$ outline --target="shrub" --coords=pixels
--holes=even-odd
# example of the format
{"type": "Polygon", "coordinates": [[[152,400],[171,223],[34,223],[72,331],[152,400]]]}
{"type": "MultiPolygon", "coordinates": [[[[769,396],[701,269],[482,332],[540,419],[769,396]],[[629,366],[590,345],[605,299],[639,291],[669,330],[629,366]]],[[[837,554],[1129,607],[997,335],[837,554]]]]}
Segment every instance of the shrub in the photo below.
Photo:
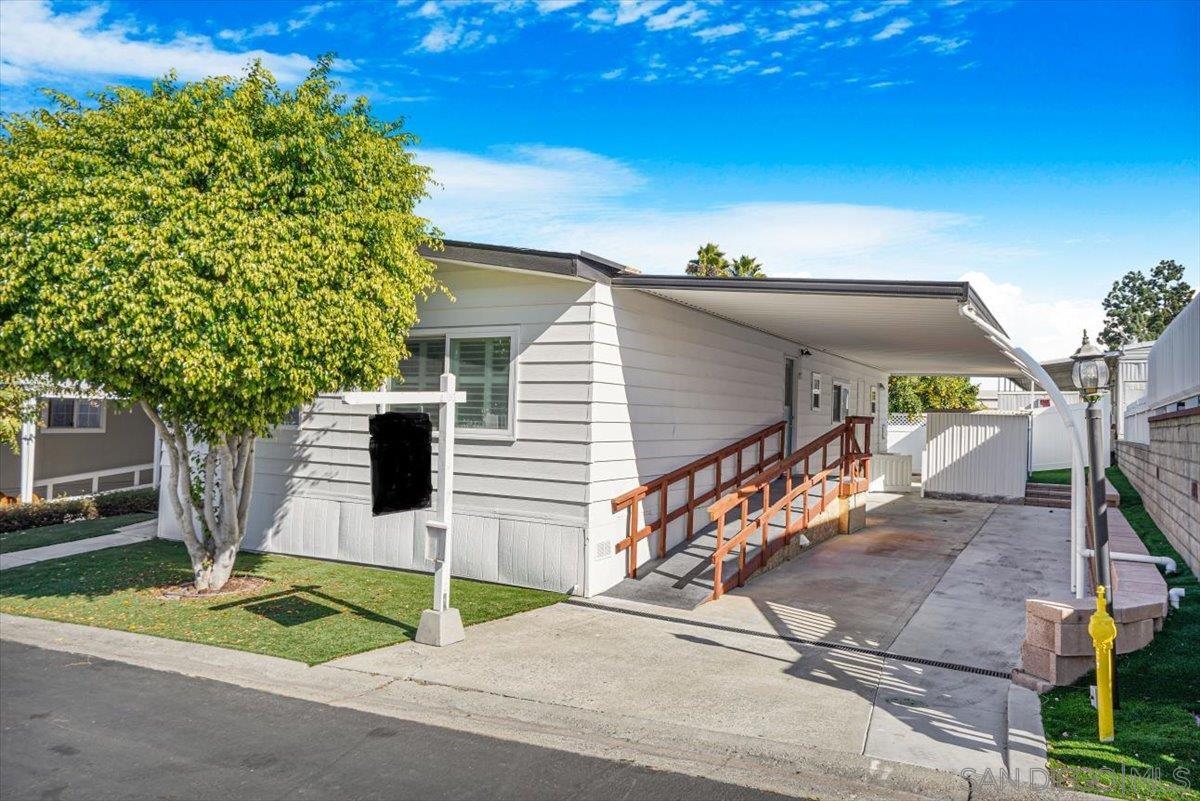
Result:
{"type": "Polygon", "coordinates": [[[13,505],[0,508],[0,533],[5,533],[30,528],[99,517],[100,513],[93,498],[89,497],[63,499],[52,501],[13,505]]]}
{"type": "Polygon", "coordinates": [[[159,492],[151,487],[110,492],[96,495],[5,506],[0,508],[0,533],[101,517],[109,517],[133,513],[157,513],[159,492]]]}
{"type": "Polygon", "coordinates": [[[156,513],[158,508],[158,490],[151,488],[142,488],[110,492],[93,496],[92,500],[101,517],[107,517],[141,512],[156,513]]]}

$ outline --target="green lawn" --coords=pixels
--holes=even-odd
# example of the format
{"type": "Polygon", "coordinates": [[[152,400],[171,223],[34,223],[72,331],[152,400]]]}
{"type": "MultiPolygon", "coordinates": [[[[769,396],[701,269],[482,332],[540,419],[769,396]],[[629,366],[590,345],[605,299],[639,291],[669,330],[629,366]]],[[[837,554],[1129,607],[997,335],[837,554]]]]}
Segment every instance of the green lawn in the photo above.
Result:
{"type": "Polygon", "coordinates": [[[1071,468],[1063,468],[1059,469],[1034,471],[1030,474],[1028,480],[1033,483],[1040,483],[1069,485],[1071,482],[1071,468]]]}
{"type": "Polygon", "coordinates": [[[148,513],[133,513],[130,514],[45,526],[0,534],[0,553],[7,553],[62,543],[114,533],[117,528],[151,519],[155,515],[148,513]]]}
{"type": "MultiPolygon", "coordinates": [[[[431,606],[432,576],[292,557],[243,553],[237,559],[236,572],[270,578],[271,585],[245,594],[198,600],[161,600],[152,588],[191,580],[189,565],[183,545],[156,540],[7,570],[0,574],[0,612],[136,632],[262,653],[313,664],[410,639],[414,635],[422,610],[431,606]]],[[[452,599],[467,626],[555,603],[564,596],[554,593],[457,579],[452,582],[452,599]]]]}
{"type": "Polygon", "coordinates": [[[1117,658],[1121,708],[1115,712],[1115,743],[1101,744],[1097,741],[1096,712],[1090,705],[1088,687],[1095,679],[1091,674],[1073,687],[1058,688],[1042,697],[1043,718],[1049,747],[1050,767],[1060,785],[1103,795],[1132,799],[1200,799],[1200,726],[1200,594],[1200,584],[1145,511],[1139,496],[1118,468],[1109,468],[1107,475],[1121,495],[1121,510],[1152,554],[1170,556],[1178,562],[1180,573],[1166,578],[1169,586],[1187,589],[1181,608],[1170,613],[1163,629],[1148,648],[1117,658]],[[1186,772],[1193,789],[1188,789],[1172,779],[1176,771],[1186,772]]]}

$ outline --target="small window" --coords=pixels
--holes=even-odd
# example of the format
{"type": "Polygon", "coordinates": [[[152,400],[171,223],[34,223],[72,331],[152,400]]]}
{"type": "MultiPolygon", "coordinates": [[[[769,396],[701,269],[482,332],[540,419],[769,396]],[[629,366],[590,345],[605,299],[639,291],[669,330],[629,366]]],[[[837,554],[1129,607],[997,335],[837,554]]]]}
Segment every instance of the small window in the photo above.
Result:
{"type": "MultiPolygon", "coordinates": [[[[464,435],[495,435],[512,436],[514,431],[512,408],[514,383],[512,375],[515,349],[513,335],[465,331],[433,337],[417,337],[409,340],[407,344],[410,354],[400,365],[400,376],[389,380],[386,388],[390,391],[437,391],[440,387],[440,376],[448,370],[456,376],[457,390],[467,393],[467,400],[456,407],[456,424],[464,435]]],[[[422,411],[430,415],[435,431],[438,426],[438,404],[420,405],[401,404],[388,407],[395,410],[422,411]]]]}
{"type": "Polygon", "coordinates": [[[819,410],[821,407],[822,383],[822,378],[820,373],[812,373],[811,404],[812,410],[819,410]]]}
{"type": "Polygon", "coordinates": [[[834,423],[844,422],[847,414],[850,400],[849,386],[835,382],[833,385],[833,396],[832,419],[834,423]]]}
{"type": "Polygon", "coordinates": [[[299,428],[301,424],[301,406],[293,406],[288,412],[280,423],[280,427],[299,428]]]}
{"type": "Polygon", "coordinates": [[[47,403],[46,430],[87,431],[102,431],[104,427],[103,402],[99,400],[67,398],[50,398],[47,403]]]}
{"type": "Polygon", "coordinates": [[[870,392],[870,416],[876,416],[878,412],[879,388],[877,385],[872,385],[870,392]]]}

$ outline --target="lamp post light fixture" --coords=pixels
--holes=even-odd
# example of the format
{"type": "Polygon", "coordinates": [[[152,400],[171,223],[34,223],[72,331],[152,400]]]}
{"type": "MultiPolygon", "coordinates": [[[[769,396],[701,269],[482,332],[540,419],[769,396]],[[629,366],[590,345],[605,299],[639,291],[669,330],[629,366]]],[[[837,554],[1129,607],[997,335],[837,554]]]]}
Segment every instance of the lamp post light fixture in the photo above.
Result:
{"type": "MultiPolygon", "coordinates": [[[[1096,403],[1101,389],[1108,388],[1109,372],[1104,353],[1089,340],[1085,329],[1081,347],[1073,354],[1072,381],[1087,404],[1086,413],[1089,470],[1087,515],[1093,534],[1093,546],[1096,563],[1096,583],[1103,586],[1107,592],[1107,611],[1111,616],[1113,603],[1113,591],[1107,519],[1107,509],[1104,472],[1101,460],[1102,444],[1101,412],[1096,403]]],[[[1113,690],[1114,706],[1120,708],[1116,690],[1115,656],[1113,662],[1113,690]]]]}

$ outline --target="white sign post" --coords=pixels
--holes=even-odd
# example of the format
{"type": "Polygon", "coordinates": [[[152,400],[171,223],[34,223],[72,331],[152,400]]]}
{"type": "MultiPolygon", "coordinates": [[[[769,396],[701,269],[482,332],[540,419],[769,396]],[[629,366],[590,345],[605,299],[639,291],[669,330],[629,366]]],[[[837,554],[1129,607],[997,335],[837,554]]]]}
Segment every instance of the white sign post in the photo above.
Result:
{"type": "Polygon", "coordinates": [[[448,645],[465,639],[460,612],[450,605],[450,569],[452,554],[452,539],[454,456],[456,404],[467,401],[466,392],[455,391],[455,375],[445,372],[440,379],[440,392],[347,392],[342,396],[345,404],[439,404],[439,440],[436,518],[427,521],[426,553],[435,565],[434,579],[433,606],[423,612],[415,638],[416,642],[438,646],[448,645]]]}

